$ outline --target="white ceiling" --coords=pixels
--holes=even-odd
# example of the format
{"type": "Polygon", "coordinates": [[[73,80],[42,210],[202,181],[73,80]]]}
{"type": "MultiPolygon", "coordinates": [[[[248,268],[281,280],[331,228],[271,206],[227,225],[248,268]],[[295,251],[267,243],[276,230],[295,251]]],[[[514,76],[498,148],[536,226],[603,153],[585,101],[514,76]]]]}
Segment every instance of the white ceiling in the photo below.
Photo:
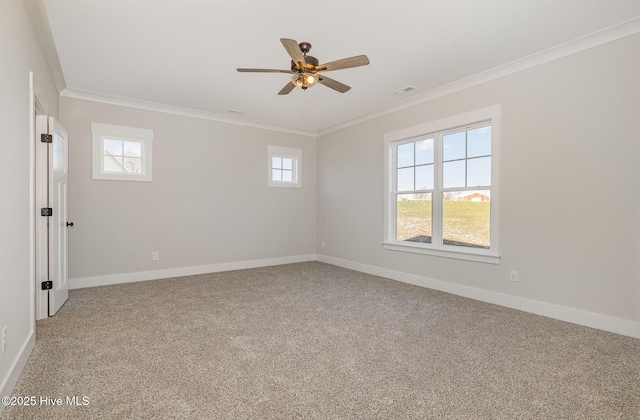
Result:
{"type": "Polygon", "coordinates": [[[295,130],[317,132],[398,103],[452,83],[623,23],[636,22],[640,14],[640,0],[398,0],[391,1],[333,0],[313,2],[266,0],[43,0],[66,86],[73,93],[91,92],[201,111],[227,118],[237,118],[295,130]],[[342,95],[320,84],[305,91],[296,89],[286,96],[276,95],[290,78],[287,74],[237,73],[236,67],[289,69],[290,59],[280,42],[280,37],[310,42],[313,46],[310,54],[322,63],[365,53],[372,63],[368,66],[331,72],[326,75],[353,87],[342,95]],[[393,92],[408,86],[417,87],[414,91],[398,97],[393,92]],[[227,109],[244,111],[239,118],[227,109]]]}

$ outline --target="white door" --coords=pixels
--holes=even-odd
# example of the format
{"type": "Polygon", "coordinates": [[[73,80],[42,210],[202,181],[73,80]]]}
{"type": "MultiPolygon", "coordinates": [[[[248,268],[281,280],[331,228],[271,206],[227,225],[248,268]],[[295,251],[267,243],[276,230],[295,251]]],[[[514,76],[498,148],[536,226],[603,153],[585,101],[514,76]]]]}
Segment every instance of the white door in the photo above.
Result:
{"type": "Polygon", "coordinates": [[[48,194],[49,206],[52,210],[52,214],[49,218],[48,231],[49,280],[52,281],[52,287],[49,291],[48,315],[53,317],[68,298],[68,225],[73,226],[68,221],[68,132],[53,118],[49,118],[49,132],[52,136],[52,142],[49,146],[49,177],[48,194]]]}

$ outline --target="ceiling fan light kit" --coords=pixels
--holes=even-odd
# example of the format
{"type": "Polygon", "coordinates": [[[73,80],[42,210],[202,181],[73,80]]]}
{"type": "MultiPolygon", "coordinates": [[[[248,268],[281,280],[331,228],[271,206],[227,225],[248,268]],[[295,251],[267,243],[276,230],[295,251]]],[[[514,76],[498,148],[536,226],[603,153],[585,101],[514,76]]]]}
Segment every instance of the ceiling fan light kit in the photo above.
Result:
{"type": "Polygon", "coordinates": [[[311,44],[307,42],[302,42],[298,44],[295,40],[280,38],[285,49],[291,58],[291,70],[263,69],[237,68],[238,72],[284,73],[293,74],[290,82],[282,88],[278,95],[285,95],[289,93],[296,87],[300,88],[304,90],[318,83],[322,84],[341,93],[348,91],[350,87],[342,83],[317,73],[361,66],[370,64],[367,55],[362,55],[343,59],[320,65],[318,60],[314,57],[306,55],[311,48],[311,44]]]}
{"type": "Polygon", "coordinates": [[[314,85],[318,82],[319,77],[315,74],[309,73],[303,73],[292,76],[291,81],[295,87],[298,87],[304,90],[314,85]]]}

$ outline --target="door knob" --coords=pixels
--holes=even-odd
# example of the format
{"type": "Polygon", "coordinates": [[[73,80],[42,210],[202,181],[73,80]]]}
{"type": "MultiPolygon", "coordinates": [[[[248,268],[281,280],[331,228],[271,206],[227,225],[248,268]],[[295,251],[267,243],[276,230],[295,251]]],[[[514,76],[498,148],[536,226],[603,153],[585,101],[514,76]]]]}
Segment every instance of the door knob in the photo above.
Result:
{"type": "Polygon", "coordinates": [[[72,227],[74,226],[73,222],[66,222],[66,226],[68,227],[72,227]]]}

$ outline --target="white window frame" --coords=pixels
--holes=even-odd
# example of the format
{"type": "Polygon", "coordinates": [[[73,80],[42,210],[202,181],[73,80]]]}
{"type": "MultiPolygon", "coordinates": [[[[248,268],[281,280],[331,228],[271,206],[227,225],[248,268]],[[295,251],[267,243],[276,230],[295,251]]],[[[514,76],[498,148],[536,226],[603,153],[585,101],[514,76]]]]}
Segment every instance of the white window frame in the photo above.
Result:
{"type": "Polygon", "coordinates": [[[153,130],[99,123],[92,122],[91,126],[92,130],[92,155],[93,179],[106,180],[129,181],[141,181],[152,182],[152,152],[153,130]],[[142,149],[141,158],[142,170],[140,174],[130,173],[122,173],[105,171],[104,166],[104,139],[110,139],[137,142],[141,143],[142,149]]]}
{"type": "MultiPolygon", "coordinates": [[[[449,258],[496,264],[500,263],[498,227],[499,159],[498,153],[499,149],[501,105],[493,106],[384,134],[383,138],[385,154],[385,201],[384,236],[383,249],[405,252],[430,255],[449,258]],[[396,150],[395,145],[426,138],[431,134],[465,127],[489,120],[492,128],[491,157],[491,166],[490,235],[491,240],[490,249],[469,248],[435,243],[419,243],[397,240],[396,231],[397,216],[396,211],[396,150]]],[[[439,142],[435,141],[434,159],[436,166],[434,175],[436,184],[434,195],[442,191],[441,185],[442,163],[442,154],[439,142]]],[[[432,216],[434,233],[442,231],[442,207],[436,205],[435,199],[432,216]]]]}
{"type": "Polygon", "coordinates": [[[269,145],[268,148],[268,187],[295,188],[301,188],[302,186],[301,174],[302,164],[302,150],[300,149],[278,146],[269,145]],[[292,169],[292,181],[278,181],[273,179],[272,172],[274,168],[272,163],[274,157],[289,158],[293,160],[292,169]]]}

